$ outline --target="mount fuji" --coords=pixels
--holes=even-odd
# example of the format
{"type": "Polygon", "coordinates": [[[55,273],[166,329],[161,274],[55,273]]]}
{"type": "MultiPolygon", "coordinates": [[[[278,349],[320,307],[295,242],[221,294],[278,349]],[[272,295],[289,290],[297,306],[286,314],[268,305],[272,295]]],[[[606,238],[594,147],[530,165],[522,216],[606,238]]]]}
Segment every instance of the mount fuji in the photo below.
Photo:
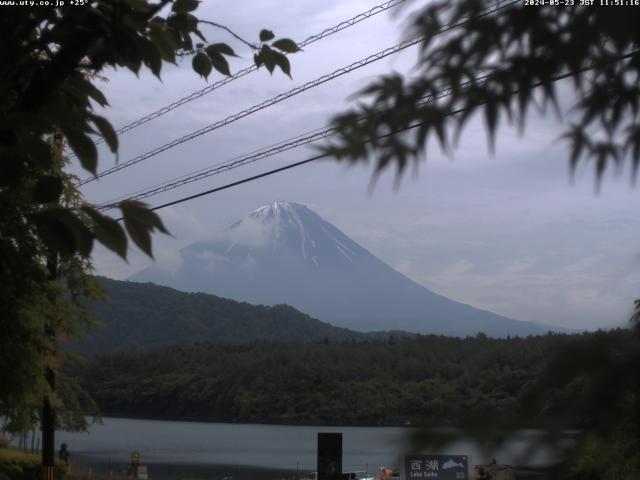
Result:
{"type": "Polygon", "coordinates": [[[191,244],[180,251],[181,263],[176,269],[168,270],[153,265],[129,278],[137,282],[152,282],[188,292],[202,292],[256,304],[288,304],[312,316],[335,325],[361,331],[400,330],[417,333],[461,336],[474,335],[480,332],[493,336],[542,334],[557,328],[546,325],[515,320],[454,301],[427,289],[387,265],[307,207],[296,203],[278,201],[259,208],[243,219],[231,224],[216,240],[191,244]]]}

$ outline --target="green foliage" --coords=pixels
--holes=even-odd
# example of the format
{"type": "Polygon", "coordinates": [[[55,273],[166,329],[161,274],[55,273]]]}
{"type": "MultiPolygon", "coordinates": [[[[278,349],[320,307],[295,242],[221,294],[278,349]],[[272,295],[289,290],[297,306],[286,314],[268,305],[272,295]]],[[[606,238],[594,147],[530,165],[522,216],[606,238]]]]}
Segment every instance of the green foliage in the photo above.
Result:
{"type": "Polygon", "coordinates": [[[151,255],[151,233],[156,229],[165,234],[169,234],[159,217],[146,207],[143,203],[132,200],[126,200],[121,202],[120,207],[123,213],[123,217],[126,230],[131,238],[141,250],[147,252],[151,255]]]}
{"type": "Polygon", "coordinates": [[[604,438],[597,435],[589,434],[567,460],[562,476],[568,480],[607,480],[632,479],[640,477],[640,444],[637,433],[637,428],[634,430],[627,425],[616,425],[616,432],[604,438]]]}
{"type": "MultiPolygon", "coordinates": [[[[203,345],[164,348],[146,353],[110,353],[88,359],[80,365],[67,364],[68,370],[93,396],[104,411],[114,414],[180,418],[184,417],[228,421],[327,424],[405,424],[434,426],[455,425],[462,419],[471,420],[479,415],[496,424],[524,414],[522,399],[537,383],[554,353],[573,345],[588,346],[598,335],[625,353],[637,347],[639,342],[626,330],[574,336],[556,335],[511,339],[459,338],[428,336],[382,342],[318,342],[302,344],[255,342],[248,345],[231,346],[203,345]]],[[[553,413],[561,411],[572,428],[585,428],[594,418],[589,411],[582,389],[575,390],[563,384],[547,391],[543,402],[527,412],[527,427],[539,428],[553,421],[553,413]],[[574,403],[566,400],[577,392],[574,403]]]]}
{"type": "Polygon", "coordinates": [[[296,43],[289,39],[280,39],[273,42],[272,46],[286,53],[294,53],[300,50],[296,43]]]}
{"type": "MultiPolygon", "coordinates": [[[[211,71],[212,69],[212,62],[210,58],[206,53],[200,51],[195,54],[192,61],[192,65],[194,70],[195,71],[206,79],[211,71]]],[[[229,75],[228,68],[225,74],[229,75]]]]}
{"type": "Polygon", "coordinates": [[[259,34],[261,44],[260,48],[255,47],[257,51],[254,55],[254,62],[257,67],[265,66],[270,73],[274,71],[276,66],[280,68],[282,72],[291,78],[290,63],[286,55],[301,50],[293,40],[286,38],[280,39],[273,41],[270,46],[267,42],[271,41],[276,37],[272,31],[263,29],[259,34]]]}
{"type": "Polygon", "coordinates": [[[271,40],[275,38],[275,36],[273,32],[269,30],[264,29],[262,30],[261,30],[259,35],[261,43],[262,42],[266,42],[271,40]]]}
{"type": "MultiPolygon", "coordinates": [[[[477,413],[463,419],[457,426],[464,435],[489,451],[507,443],[515,432],[530,428],[540,429],[545,433],[533,443],[530,453],[541,447],[561,453],[560,461],[549,473],[549,478],[570,479],[630,479],[640,477],[640,456],[638,452],[638,440],[640,436],[640,381],[637,372],[640,367],[640,338],[638,326],[634,325],[631,331],[597,332],[580,336],[569,336],[562,340],[556,349],[549,351],[540,369],[526,388],[519,392],[515,409],[497,417],[477,413]],[[566,435],[572,431],[574,442],[572,446],[567,446],[566,435]]],[[[458,433],[434,435],[426,430],[417,434],[414,439],[421,448],[439,446],[456,440],[458,433]]]]}
{"type": "Polygon", "coordinates": [[[335,156],[352,161],[367,161],[370,156],[377,156],[376,173],[394,164],[400,175],[411,160],[420,158],[432,136],[436,138],[445,152],[456,143],[469,119],[476,114],[484,118],[491,151],[501,121],[506,120],[524,130],[529,111],[536,107],[544,116],[550,108],[563,117],[557,81],[564,78],[571,79],[575,102],[566,118],[570,123],[564,134],[570,145],[570,164],[573,169],[581,159],[593,161],[597,178],[601,177],[609,163],[621,168],[625,159],[630,161],[634,179],[640,163],[640,56],[638,52],[640,11],[637,7],[602,8],[550,6],[526,6],[521,2],[505,2],[493,13],[496,2],[488,0],[459,0],[452,2],[433,2],[414,18],[409,34],[422,36],[421,48],[414,73],[408,79],[396,74],[380,77],[361,92],[361,102],[350,111],[336,118],[333,123],[338,132],[337,141],[326,150],[335,156]]]}
{"type": "MultiPolygon", "coordinates": [[[[552,389],[567,385],[578,386],[579,397],[568,397],[563,404],[564,411],[569,411],[583,419],[583,436],[572,453],[563,463],[562,478],[587,480],[591,479],[608,480],[640,478],[640,378],[637,374],[640,368],[640,325],[634,322],[630,345],[610,341],[605,336],[597,334],[583,344],[575,343],[569,344],[551,360],[546,370],[538,381],[538,388],[528,401],[539,406],[552,389]]],[[[568,426],[566,413],[559,409],[549,412],[557,430],[568,426]]]]}
{"type": "Polygon", "coordinates": [[[88,307],[92,314],[100,324],[97,328],[88,329],[84,337],[65,346],[79,352],[95,354],[119,350],[146,350],[168,345],[191,344],[195,341],[234,344],[246,343],[258,340],[278,340],[286,342],[309,342],[327,340],[332,342],[350,340],[363,341],[369,337],[365,334],[334,326],[315,319],[287,305],[267,306],[257,306],[218,297],[202,293],[187,293],[149,283],[145,284],[98,278],[99,282],[108,297],[106,301],[89,302],[88,307]]]}
{"type": "MultiPolygon", "coordinates": [[[[592,161],[598,183],[611,164],[619,171],[629,163],[634,183],[640,166],[640,37],[640,10],[633,6],[605,7],[541,5],[529,6],[521,2],[495,2],[487,0],[434,1],[414,17],[409,34],[422,36],[420,55],[410,78],[395,74],[382,76],[361,91],[358,105],[332,121],[338,137],[325,151],[348,162],[365,162],[376,156],[375,175],[395,164],[398,180],[408,165],[423,156],[431,139],[436,138],[442,151],[448,154],[458,141],[472,116],[483,118],[491,152],[502,121],[508,121],[524,133],[531,109],[536,108],[543,117],[551,111],[567,125],[561,136],[569,145],[568,159],[572,172],[582,161],[592,161]],[[560,95],[560,81],[564,79],[573,96],[560,95]]],[[[637,344],[623,355],[606,339],[595,337],[589,342],[569,346],[557,356],[551,368],[536,382],[537,390],[523,398],[521,406],[530,413],[544,404],[552,433],[560,431],[580,415],[589,420],[583,425],[588,434],[569,461],[574,466],[559,473],[565,478],[639,478],[637,440],[640,434],[638,370],[640,366],[637,344]]],[[[479,415],[464,426],[467,432],[474,432],[483,443],[495,434],[496,423],[479,415]]],[[[521,427],[528,417],[524,415],[501,422],[502,437],[521,427]]],[[[640,321],[640,301],[636,301],[635,322],[640,321]]]]}
{"type": "Polygon", "coordinates": [[[96,356],[78,364],[67,364],[67,368],[108,413],[145,417],[182,418],[224,421],[325,424],[454,426],[460,430],[415,429],[414,441],[418,447],[441,446],[458,438],[460,431],[490,451],[508,442],[514,431],[533,429],[548,432],[532,445],[566,451],[568,455],[543,478],[632,480],[640,475],[638,378],[627,371],[637,372],[640,338],[635,331],[618,330],[577,335],[550,335],[524,338],[492,339],[480,335],[464,339],[432,336],[377,342],[319,342],[303,344],[257,342],[240,346],[197,345],[189,347],[171,347],[145,353],[114,353],[96,356]],[[573,432],[574,445],[567,450],[567,431],[573,432]]]}
{"type": "MultiPolygon", "coordinates": [[[[82,299],[94,297],[98,290],[87,274],[91,272],[90,255],[97,240],[125,260],[129,247],[129,239],[148,255],[152,256],[151,234],[155,231],[168,233],[159,217],[142,203],[121,201],[122,224],[98,211],[83,199],[75,185],[77,179],[68,173],[69,157],[73,154],[82,168],[95,175],[98,170],[99,158],[94,138],[102,137],[112,153],[117,155],[118,137],[111,123],[97,112],[109,104],[97,85],[105,68],[125,68],[137,74],[144,66],[159,78],[164,62],[175,63],[177,57],[193,55],[193,69],[206,79],[213,69],[225,75],[231,74],[225,56],[235,56],[234,51],[224,43],[213,43],[206,47],[201,25],[213,25],[234,33],[226,27],[199,19],[193,13],[200,3],[195,0],[94,0],[79,8],[68,3],[55,8],[4,8],[0,17],[0,176],[0,351],[0,415],[12,421],[17,427],[38,417],[32,413],[47,395],[59,407],[62,399],[54,395],[44,378],[45,369],[57,370],[61,362],[56,336],[72,336],[91,321],[82,299]]],[[[73,408],[87,408],[80,391],[69,386],[65,400],[73,408]]],[[[78,425],[78,417],[66,416],[60,420],[71,429],[78,425]]],[[[289,75],[288,63],[277,60],[278,65],[289,75]]]]}
{"type": "MultiPolygon", "coordinates": [[[[41,456],[14,449],[6,449],[0,448],[0,480],[40,480],[42,477],[41,467],[42,461],[41,456]]],[[[66,478],[64,466],[57,460],[54,467],[54,480],[62,480],[66,478]]]]}

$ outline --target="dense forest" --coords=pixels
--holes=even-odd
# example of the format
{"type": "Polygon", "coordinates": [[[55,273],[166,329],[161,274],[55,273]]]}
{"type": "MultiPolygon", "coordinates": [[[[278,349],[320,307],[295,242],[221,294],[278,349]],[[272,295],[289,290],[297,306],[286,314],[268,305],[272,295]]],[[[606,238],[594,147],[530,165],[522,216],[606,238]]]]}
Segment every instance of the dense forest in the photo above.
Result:
{"type": "MultiPolygon", "coordinates": [[[[532,390],[554,354],[568,347],[597,341],[611,346],[621,355],[638,347],[638,339],[625,329],[616,331],[577,335],[552,334],[525,338],[491,339],[481,334],[466,339],[436,336],[421,336],[405,339],[392,339],[382,342],[326,341],[304,344],[257,342],[245,345],[225,346],[210,344],[168,347],[148,352],[103,354],[66,366],[67,374],[77,379],[95,399],[105,414],[165,418],[186,418],[221,421],[321,424],[422,425],[450,425],[477,414],[503,416],[513,413],[520,398],[532,390]]],[[[580,405],[581,385],[558,385],[546,399],[540,417],[569,405],[576,427],[584,420],[580,405]]],[[[533,424],[543,420],[531,418],[533,424]]]]}
{"type": "Polygon", "coordinates": [[[199,341],[226,344],[236,344],[262,340],[293,342],[320,341],[326,339],[333,341],[353,340],[360,341],[370,338],[377,338],[384,334],[368,335],[317,320],[287,305],[266,306],[249,304],[202,293],[187,293],[149,283],[126,282],[97,277],[107,297],[104,301],[91,301],[88,306],[99,323],[96,327],[88,329],[79,341],[66,345],[71,349],[88,354],[156,348],[169,345],[192,344],[195,338],[199,341]]]}

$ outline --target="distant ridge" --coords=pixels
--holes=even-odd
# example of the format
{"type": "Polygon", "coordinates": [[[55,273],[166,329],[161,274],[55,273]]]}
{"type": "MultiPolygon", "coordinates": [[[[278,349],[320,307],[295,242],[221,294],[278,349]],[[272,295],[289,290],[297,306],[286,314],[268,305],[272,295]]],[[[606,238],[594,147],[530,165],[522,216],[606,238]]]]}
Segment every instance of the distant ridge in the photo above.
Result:
{"type": "Polygon", "coordinates": [[[277,201],[261,207],[230,226],[214,241],[195,243],[181,250],[181,264],[176,270],[165,270],[157,266],[150,267],[131,277],[133,281],[155,283],[190,292],[205,292],[255,304],[288,304],[314,317],[338,326],[360,331],[397,330],[428,334],[467,336],[483,332],[490,336],[501,337],[509,335],[524,336],[564,330],[553,326],[515,320],[448,299],[427,289],[388,266],[306,206],[291,202],[277,201]]]}
{"type": "Polygon", "coordinates": [[[88,354],[122,351],[146,350],[169,345],[191,345],[195,343],[240,344],[262,340],[284,342],[323,342],[362,341],[367,338],[364,334],[343,328],[339,328],[312,318],[287,305],[267,306],[255,306],[202,293],[186,293],[162,286],[121,281],[98,277],[108,296],[109,300],[90,303],[90,309],[102,325],[88,331],[84,338],[68,346],[73,350],[88,354]]]}

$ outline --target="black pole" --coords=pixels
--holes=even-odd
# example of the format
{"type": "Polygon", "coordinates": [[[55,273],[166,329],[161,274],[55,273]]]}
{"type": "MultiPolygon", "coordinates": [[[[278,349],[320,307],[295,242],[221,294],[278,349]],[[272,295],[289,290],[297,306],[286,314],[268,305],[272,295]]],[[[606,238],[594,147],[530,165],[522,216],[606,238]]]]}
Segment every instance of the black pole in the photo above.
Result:
{"type": "Polygon", "coordinates": [[[322,432],[317,434],[318,443],[317,454],[317,480],[340,480],[342,473],[342,433],[328,433],[322,432]]]}
{"type": "MultiPolygon", "coordinates": [[[[44,399],[43,413],[42,418],[42,444],[43,448],[42,452],[43,480],[53,480],[54,476],[55,440],[54,437],[54,419],[55,413],[50,401],[48,394],[44,399]]],[[[52,369],[47,367],[45,376],[52,390],[55,388],[55,375],[52,369]]]]}
{"type": "MultiPolygon", "coordinates": [[[[55,442],[55,425],[54,427],[55,414],[49,395],[45,395],[43,404],[42,423],[42,480],[54,480],[55,442]]],[[[56,281],[58,271],[57,259],[57,255],[50,255],[47,260],[47,268],[49,272],[50,281],[56,281]]],[[[55,373],[51,367],[47,366],[45,373],[46,380],[52,392],[55,390],[55,373]]],[[[55,332],[53,327],[49,321],[45,321],[45,334],[53,343],[55,340],[55,332]]]]}

